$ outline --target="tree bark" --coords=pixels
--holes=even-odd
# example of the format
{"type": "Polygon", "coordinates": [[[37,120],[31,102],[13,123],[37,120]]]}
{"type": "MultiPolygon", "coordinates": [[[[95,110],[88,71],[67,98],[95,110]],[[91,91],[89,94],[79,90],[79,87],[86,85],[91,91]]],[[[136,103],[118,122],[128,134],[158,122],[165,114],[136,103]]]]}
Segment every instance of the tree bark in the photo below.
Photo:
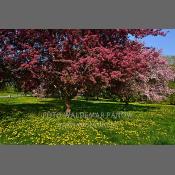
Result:
{"type": "Polygon", "coordinates": [[[125,101],[125,105],[128,106],[129,104],[129,102],[127,101],[125,101]]]}
{"type": "Polygon", "coordinates": [[[74,100],[78,100],[78,96],[76,96],[75,95],[74,100]]]}
{"type": "Polygon", "coordinates": [[[67,97],[65,100],[66,109],[66,113],[69,114],[71,111],[71,105],[70,100],[71,102],[70,98],[67,97]]]}

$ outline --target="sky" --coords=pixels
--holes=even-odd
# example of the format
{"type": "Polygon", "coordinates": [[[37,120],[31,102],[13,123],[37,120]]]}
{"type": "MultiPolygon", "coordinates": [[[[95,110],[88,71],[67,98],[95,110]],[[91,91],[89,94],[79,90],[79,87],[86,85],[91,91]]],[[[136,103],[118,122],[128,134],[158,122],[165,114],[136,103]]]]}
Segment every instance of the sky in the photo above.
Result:
{"type": "Polygon", "coordinates": [[[175,29],[165,29],[162,31],[168,31],[167,35],[165,36],[148,36],[140,40],[144,42],[146,46],[151,47],[151,46],[156,48],[158,49],[162,49],[162,54],[166,56],[173,56],[171,55],[175,56],[175,29]]]}

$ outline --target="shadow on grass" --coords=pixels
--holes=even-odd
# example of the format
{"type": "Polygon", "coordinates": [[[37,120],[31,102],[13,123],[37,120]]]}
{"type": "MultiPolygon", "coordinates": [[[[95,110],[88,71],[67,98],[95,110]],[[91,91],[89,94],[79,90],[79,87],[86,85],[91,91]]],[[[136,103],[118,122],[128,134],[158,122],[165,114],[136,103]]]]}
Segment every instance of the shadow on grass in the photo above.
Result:
{"type": "MultiPolygon", "coordinates": [[[[5,116],[9,116],[13,117],[16,116],[20,118],[20,116],[23,117],[27,114],[34,114],[36,115],[40,113],[47,112],[64,112],[65,108],[64,101],[62,100],[56,99],[50,100],[44,99],[36,103],[19,103],[15,104],[11,103],[0,104],[0,115],[4,118],[5,116]]],[[[159,109],[156,107],[144,105],[130,104],[126,106],[126,105],[121,103],[115,102],[117,103],[112,103],[104,101],[102,103],[99,101],[100,102],[94,101],[74,100],[72,100],[71,103],[72,108],[72,112],[99,112],[97,113],[104,112],[110,112],[129,111],[133,111],[144,112],[151,111],[155,109],[159,109]]]]}
{"type": "Polygon", "coordinates": [[[72,106],[72,110],[75,112],[106,112],[110,112],[127,111],[136,111],[145,112],[150,111],[156,109],[157,109],[157,107],[151,106],[141,105],[133,104],[129,104],[127,105],[123,103],[117,102],[115,103],[114,101],[113,103],[107,102],[98,103],[94,101],[73,101],[72,106]]]}

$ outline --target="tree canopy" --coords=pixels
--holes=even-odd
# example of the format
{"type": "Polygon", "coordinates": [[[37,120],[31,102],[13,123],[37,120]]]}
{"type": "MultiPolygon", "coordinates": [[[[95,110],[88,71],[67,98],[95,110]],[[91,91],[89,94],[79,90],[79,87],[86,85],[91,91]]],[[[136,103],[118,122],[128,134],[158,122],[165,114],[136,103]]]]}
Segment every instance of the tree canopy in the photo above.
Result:
{"type": "Polygon", "coordinates": [[[74,97],[79,93],[83,94],[98,93],[107,88],[114,94],[125,101],[127,101],[134,95],[144,96],[151,100],[159,100],[172,92],[168,87],[168,82],[174,78],[174,73],[170,68],[165,58],[163,58],[160,52],[153,48],[147,48],[136,39],[151,35],[155,36],[160,35],[164,36],[165,34],[162,30],[156,29],[70,29],[14,29],[12,30],[0,30],[0,57],[2,63],[0,67],[0,78],[1,82],[7,76],[5,68],[9,70],[12,76],[21,88],[25,91],[30,91],[38,89],[48,94],[59,94],[66,102],[67,112],[71,112],[70,103],[70,99],[74,97]],[[129,40],[129,35],[135,36],[135,40],[129,40]]]}

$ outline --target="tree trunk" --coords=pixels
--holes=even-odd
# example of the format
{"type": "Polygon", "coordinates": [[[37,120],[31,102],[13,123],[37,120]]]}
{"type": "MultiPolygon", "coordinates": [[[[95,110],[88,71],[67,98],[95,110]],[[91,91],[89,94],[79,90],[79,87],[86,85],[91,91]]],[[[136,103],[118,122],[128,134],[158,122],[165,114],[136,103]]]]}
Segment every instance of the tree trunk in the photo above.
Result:
{"type": "Polygon", "coordinates": [[[78,100],[78,96],[76,96],[75,95],[74,100],[78,100]]]}
{"type": "Polygon", "coordinates": [[[66,113],[69,114],[71,111],[71,105],[70,100],[71,102],[70,98],[67,97],[65,100],[66,109],[66,113]]]}
{"type": "Polygon", "coordinates": [[[126,107],[130,106],[129,105],[129,101],[130,100],[126,99],[124,101],[126,107]]]}
{"type": "Polygon", "coordinates": [[[87,97],[86,95],[85,100],[88,101],[89,99],[88,95],[87,97]]]}
{"type": "Polygon", "coordinates": [[[127,101],[125,101],[125,105],[128,106],[129,104],[129,102],[127,101]]]}

